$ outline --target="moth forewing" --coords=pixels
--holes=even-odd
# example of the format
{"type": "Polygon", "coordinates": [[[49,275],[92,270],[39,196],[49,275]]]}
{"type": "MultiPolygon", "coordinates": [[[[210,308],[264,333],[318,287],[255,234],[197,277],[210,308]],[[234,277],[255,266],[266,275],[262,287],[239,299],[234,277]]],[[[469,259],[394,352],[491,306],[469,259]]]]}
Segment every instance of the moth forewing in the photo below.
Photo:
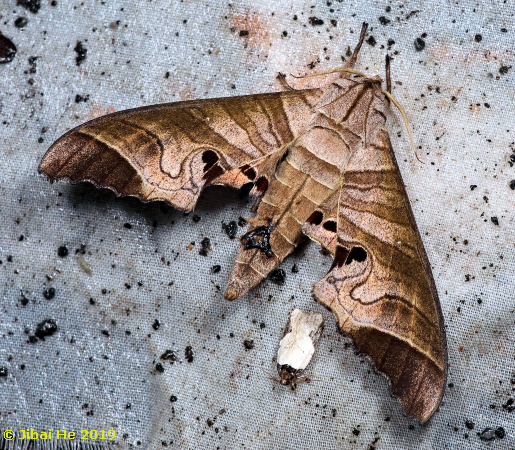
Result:
{"type": "Polygon", "coordinates": [[[317,344],[320,338],[324,324],[323,316],[319,313],[304,313],[299,309],[295,309],[291,314],[288,322],[285,328],[284,335],[280,342],[277,357],[277,368],[279,375],[281,384],[295,386],[301,376],[303,370],[307,367],[313,356],[317,344]]]}

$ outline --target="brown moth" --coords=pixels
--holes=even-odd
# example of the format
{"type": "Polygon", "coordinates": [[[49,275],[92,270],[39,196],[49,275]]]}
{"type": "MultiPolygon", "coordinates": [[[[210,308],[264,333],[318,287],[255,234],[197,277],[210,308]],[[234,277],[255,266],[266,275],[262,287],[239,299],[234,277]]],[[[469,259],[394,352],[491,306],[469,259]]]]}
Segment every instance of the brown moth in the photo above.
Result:
{"type": "MultiPolygon", "coordinates": [[[[135,196],[144,201],[162,200],[185,212],[193,209],[203,188],[208,185],[223,185],[238,188],[254,183],[249,195],[262,196],[250,231],[244,235],[225,292],[225,299],[236,300],[257,285],[290,253],[305,235],[318,242],[334,256],[330,272],[314,286],[314,297],[334,313],[340,329],[352,338],[357,349],[370,357],[378,370],[389,379],[393,394],[399,398],[407,414],[422,422],[426,422],[438,407],[445,388],[447,359],[445,334],[439,302],[430,267],[411,209],[386,129],[389,101],[381,87],[381,77],[352,76],[349,72],[320,88],[156,105],[115,113],[91,121],[68,132],[52,145],[40,163],[39,171],[54,179],[85,180],[123,195],[135,196]]],[[[344,70],[353,68],[366,32],[364,23],[359,43],[344,70]]],[[[387,56],[387,93],[391,90],[387,56]]]]}

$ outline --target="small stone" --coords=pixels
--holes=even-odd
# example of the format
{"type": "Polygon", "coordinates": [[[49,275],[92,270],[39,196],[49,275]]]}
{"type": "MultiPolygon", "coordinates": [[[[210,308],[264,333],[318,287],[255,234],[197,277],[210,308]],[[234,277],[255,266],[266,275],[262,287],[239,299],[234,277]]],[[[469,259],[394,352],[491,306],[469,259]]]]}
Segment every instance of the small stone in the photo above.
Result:
{"type": "Polygon", "coordinates": [[[57,252],[59,257],[66,257],[69,253],[69,251],[65,244],[63,245],[58,248],[58,252],[57,252]]]}

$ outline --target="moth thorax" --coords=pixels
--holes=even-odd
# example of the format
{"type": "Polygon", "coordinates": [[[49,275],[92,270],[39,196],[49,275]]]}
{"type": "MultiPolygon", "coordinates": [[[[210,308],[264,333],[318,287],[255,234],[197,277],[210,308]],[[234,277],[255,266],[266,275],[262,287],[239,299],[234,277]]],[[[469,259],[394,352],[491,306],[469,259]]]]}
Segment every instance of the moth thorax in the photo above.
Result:
{"type": "Polygon", "coordinates": [[[279,382],[283,385],[291,385],[295,381],[297,374],[298,370],[291,367],[292,366],[286,365],[279,365],[278,363],[277,367],[280,379],[279,382]]]}

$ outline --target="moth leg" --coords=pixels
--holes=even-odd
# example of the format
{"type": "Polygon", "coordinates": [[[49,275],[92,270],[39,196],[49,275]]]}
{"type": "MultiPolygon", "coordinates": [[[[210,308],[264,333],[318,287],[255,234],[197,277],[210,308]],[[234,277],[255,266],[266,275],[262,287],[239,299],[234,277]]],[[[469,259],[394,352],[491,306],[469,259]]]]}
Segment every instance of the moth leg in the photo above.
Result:
{"type": "Polygon", "coordinates": [[[288,90],[292,91],[295,90],[294,88],[287,83],[285,75],[283,73],[279,72],[276,78],[285,89],[288,90]]]}
{"type": "MultiPolygon", "coordinates": [[[[368,26],[368,23],[364,22],[363,22],[359,41],[353,52],[352,56],[348,59],[344,66],[344,68],[346,68],[353,69],[355,65],[357,58],[359,52],[364,41],[364,40],[368,26]]],[[[350,74],[349,73],[341,72],[343,73],[339,76],[342,78],[348,78],[350,74]]]]}

